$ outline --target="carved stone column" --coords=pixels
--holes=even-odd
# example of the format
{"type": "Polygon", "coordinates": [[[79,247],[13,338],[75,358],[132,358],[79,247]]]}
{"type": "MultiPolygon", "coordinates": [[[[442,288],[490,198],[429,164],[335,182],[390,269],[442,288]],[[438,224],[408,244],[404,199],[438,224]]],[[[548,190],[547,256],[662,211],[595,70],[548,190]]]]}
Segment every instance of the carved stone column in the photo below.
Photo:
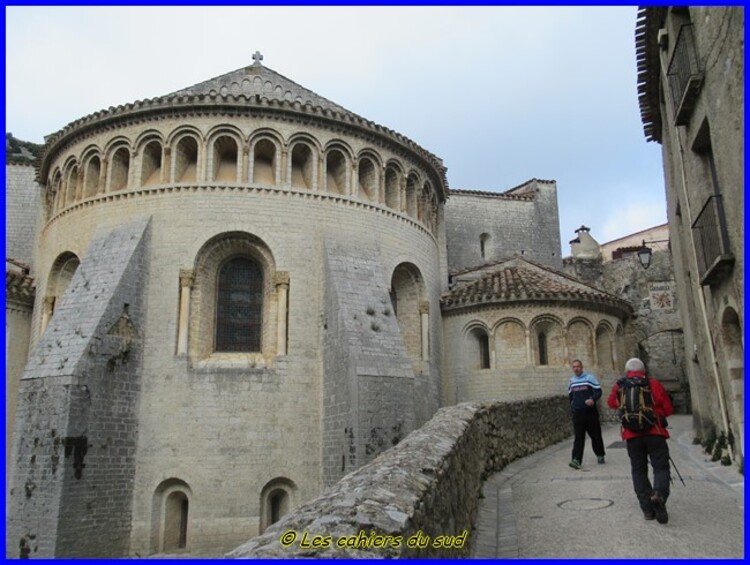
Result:
{"type": "Polygon", "coordinates": [[[284,173],[279,180],[278,185],[289,188],[291,187],[292,181],[291,158],[290,158],[288,149],[282,149],[281,156],[281,161],[280,168],[284,173]]]}
{"type": "Polygon", "coordinates": [[[419,308],[421,319],[421,346],[422,360],[425,361],[429,360],[429,304],[426,300],[420,303],[419,308]]]}
{"type": "Polygon", "coordinates": [[[107,192],[107,181],[108,173],[109,161],[106,157],[101,159],[101,165],[99,183],[97,193],[101,194],[107,192]]]}
{"type": "Polygon", "coordinates": [[[287,319],[288,301],[289,277],[289,273],[284,271],[280,271],[276,273],[275,282],[277,294],[277,355],[287,355],[287,319]]]}
{"type": "Polygon", "coordinates": [[[75,201],[79,201],[83,199],[84,187],[84,170],[82,164],[78,170],[76,177],[76,184],[75,201]]]}
{"type": "Polygon", "coordinates": [[[385,183],[386,171],[386,167],[384,166],[380,169],[380,173],[378,176],[378,203],[384,205],[386,204],[386,188],[385,183]]]}
{"type": "Polygon", "coordinates": [[[351,168],[349,194],[353,196],[361,198],[365,203],[368,199],[364,194],[360,194],[360,191],[358,183],[358,169],[355,158],[352,162],[351,168]]]}
{"type": "Polygon", "coordinates": [[[179,273],[180,285],[180,306],[178,320],[178,336],[177,355],[186,355],[188,350],[188,336],[189,316],[191,291],[194,280],[194,271],[191,269],[180,269],[179,273]]]}
{"type": "Polygon", "coordinates": [[[160,173],[160,182],[163,184],[170,182],[171,172],[171,149],[168,145],[163,148],[163,161],[160,173]]]}
{"type": "Polygon", "coordinates": [[[238,182],[243,183],[252,183],[254,163],[252,158],[250,160],[250,146],[244,145],[242,149],[242,162],[239,164],[240,168],[238,175],[238,182]]]}

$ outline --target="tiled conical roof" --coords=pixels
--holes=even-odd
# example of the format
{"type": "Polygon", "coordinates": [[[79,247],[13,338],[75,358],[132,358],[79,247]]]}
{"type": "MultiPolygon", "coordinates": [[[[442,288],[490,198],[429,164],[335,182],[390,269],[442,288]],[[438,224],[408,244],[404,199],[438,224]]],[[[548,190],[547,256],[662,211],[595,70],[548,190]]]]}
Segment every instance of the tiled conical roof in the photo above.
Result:
{"type": "MultiPolygon", "coordinates": [[[[455,288],[443,295],[441,302],[444,310],[502,303],[544,301],[569,301],[608,305],[624,314],[630,313],[632,309],[629,303],[615,296],[579,281],[573,277],[521,257],[516,257],[474,270],[477,278],[463,282],[459,282],[455,288]]],[[[462,271],[461,278],[471,278],[471,271],[462,271]]]]}
{"type": "Polygon", "coordinates": [[[263,97],[269,100],[283,101],[292,103],[296,102],[300,104],[355,115],[343,107],[294,82],[260,63],[261,56],[256,53],[256,60],[254,64],[233,71],[163,96],[163,98],[194,96],[222,97],[229,96],[263,97]]]}
{"type": "Polygon", "coordinates": [[[165,95],[108,108],[75,120],[57,132],[45,137],[45,144],[38,176],[43,179],[46,174],[50,156],[72,138],[122,120],[141,120],[157,113],[214,111],[218,108],[231,111],[248,112],[256,111],[288,113],[304,115],[308,119],[342,123],[349,127],[374,134],[386,141],[410,150],[428,166],[435,170],[434,180],[441,199],[447,198],[448,192],[447,171],[441,159],[402,134],[362,117],[303,87],[260,63],[261,56],[256,52],[254,64],[219,76],[165,95]]]}

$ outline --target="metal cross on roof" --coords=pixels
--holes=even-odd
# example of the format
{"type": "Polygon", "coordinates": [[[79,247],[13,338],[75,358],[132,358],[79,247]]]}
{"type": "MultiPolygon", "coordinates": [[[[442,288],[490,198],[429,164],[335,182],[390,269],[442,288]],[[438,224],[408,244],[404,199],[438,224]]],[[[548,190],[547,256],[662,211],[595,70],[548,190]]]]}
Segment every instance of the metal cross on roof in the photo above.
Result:
{"type": "Polygon", "coordinates": [[[252,56],[253,60],[254,60],[256,65],[260,65],[262,60],[263,60],[263,56],[260,52],[256,50],[256,51],[252,56]]]}

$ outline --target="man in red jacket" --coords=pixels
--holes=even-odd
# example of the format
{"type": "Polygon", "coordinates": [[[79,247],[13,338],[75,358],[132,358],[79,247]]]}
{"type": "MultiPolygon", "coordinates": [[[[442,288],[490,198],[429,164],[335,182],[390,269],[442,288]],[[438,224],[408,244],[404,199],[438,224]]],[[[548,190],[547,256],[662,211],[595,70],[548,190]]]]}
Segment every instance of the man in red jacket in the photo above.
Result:
{"type": "MultiPolygon", "coordinates": [[[[660,382],[652,378],[648,378],[655,415],[655,424],[639,433],[623,427],[621,431],[622,437],[627,443],[627,449],[631,464],[631,472],[634,489],[646,521],[656,518],[659,523],[667,523],[668,517],[666,502],[670,492],[670,484],[669,451],[666,440],[669,436],[666,427],[666,418],[673,413],[673,408],[669,397],[660,382]],[[648,476],[648,459],[650,459],[654,477],[653,488],[648,476]]],[[[631,358],[625,365],[626,379],[645,378],[645,366],[639,358],[631,358]]],[[[621,409],[618,392],[622,381],[618,381],[614,386],[607,402],[611,409],[621,409]]]]}

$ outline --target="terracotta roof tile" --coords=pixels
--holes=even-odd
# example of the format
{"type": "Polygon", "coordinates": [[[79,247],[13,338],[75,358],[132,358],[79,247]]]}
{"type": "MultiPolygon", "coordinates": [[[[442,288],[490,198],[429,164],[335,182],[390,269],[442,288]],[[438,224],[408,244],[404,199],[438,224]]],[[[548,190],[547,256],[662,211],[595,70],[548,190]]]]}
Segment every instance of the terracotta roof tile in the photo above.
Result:
{"type": "Polygon", "coordinates": [[[441,301],[444,309],[449,309],[495,303],[545,300],[569,300],[593,303],[604,303],[624,312],[632,311],[631,306],[624,300],[582,282],[570,276],[524,258],[517,257],[491,266],[487,273],[472,281],[458,283],[457,286],[443,296],[441,301]]]}

